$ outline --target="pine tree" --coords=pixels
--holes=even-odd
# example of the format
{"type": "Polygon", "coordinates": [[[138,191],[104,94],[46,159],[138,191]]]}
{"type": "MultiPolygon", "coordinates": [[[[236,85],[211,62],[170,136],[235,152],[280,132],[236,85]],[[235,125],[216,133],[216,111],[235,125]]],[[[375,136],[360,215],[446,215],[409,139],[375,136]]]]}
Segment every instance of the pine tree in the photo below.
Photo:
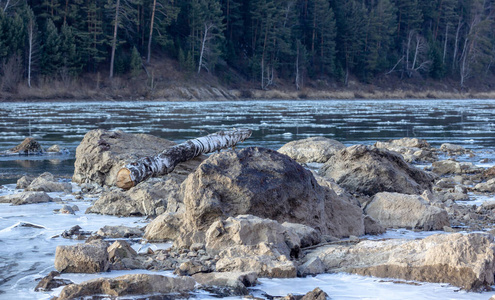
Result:
{"type": "Polygon", "coordinates": [[[76,43],[76,39],[73,28],[65,23],[61,28],[60,37],[61,42],[60,47],[60,51],[63,55],[61,63],[63,71],[72,77],[79,75],[81,68],[81,62],[80,64],[81,57],[79,51],[77,51],[76,43]]]}
{"type": "Polygon", "coordinates": [[[57,29],[51,19],[47,20],[45,29],[44,42],[41,48],[41,74],[49,76],[55,75],[59,68],[61,64],[62,54],[60,50],[61,42],[59,34],[57,29]]]}
{"type": "Polygon", "coordinates": [[[307,32],[311,34],[307,39],[306,45],[310,50],[311,59],[313,68],[320,76],[324,74],[331,75],[334,69],[334,62],[336,54],[335,45],[336,47],[335,40],[337,34],[334,13],[327,0],[312,0],[312,2],[308,3],[308,11],[307,18],[309,26],[307,32]]]}
{"type": "Polygon", "coordinates": [[[335,7],[338,31],[337,40],[338,49],[341,54],[341,58],[345,73],[344,82],[347,86],[349,76],[357,65],[361,55],[363,55],[366,36],[366,25],[368,21],[368,15],[363,5],[354,0],[349,1],[338,2],[335,7]]]}
{"type": "Polygon", "coordinates": [[[134,46],[131,53],[130,64],[129,68],[130,68],[131,75],[134,77],[136,77],[141,73],[142,67],[142,60],[140,55],[136,47],[134,46]]]}

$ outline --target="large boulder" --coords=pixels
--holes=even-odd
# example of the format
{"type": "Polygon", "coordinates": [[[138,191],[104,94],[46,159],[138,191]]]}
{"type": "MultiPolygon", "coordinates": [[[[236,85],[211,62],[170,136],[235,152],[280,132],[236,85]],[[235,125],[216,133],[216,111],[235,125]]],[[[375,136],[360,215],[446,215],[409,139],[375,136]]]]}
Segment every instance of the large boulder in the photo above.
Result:
{"type": "Polygon", "coordinates": [[[100,240],[96,240],[89,243],[64,246],[57,246],[55,256],[55,266],[56,270],[62,273],[98,273],[107,271],[109,267],[109,258],[107,250],[108,244],[100,240]]]}
{"type": "Polygon", "coordinates": [[[376,194],[364,209],[364,212],[379,222],[382,226],[390,228],[397,227],[402,227],[429,230],[442,230],[444,226],[449,226],[449,219],[447,211],[443,208],[432,205],[422,197],[417,195],[411,195],[396,193],[383,192],[376,194]]]}
{"type": "Polygon", "coordinates": [[[425,190],[431,190],[432,183],[434,176],[426,172],[409,165],[400,155],[394,152],[372,146],[359,145],[355,145],[340,151],[330,158],[320,170],[320,175],[334,179],[337,184],[351,192],[356,193],[361,193],[370,196],[380,192],[399,192],[409,194],[420,194],[425,190]]]}
{"type": "Polygon", "coordinates": [[[289,157],[269,149],[249,147],[238,151],[227,151],[212,155],[199,166],[181,185],[181,193],[185,207],[184,218],[187,231],[196,236],[188,243],[200,242],[209,226],[215,221],[243,214],[249,214],[278,221],[304,224],[314,228],[324,234],[339,236],[360,235],[364,233],[363,216],[360,208],[340,198],[332,191],[319,185],[311,172],[307,170],[289,157]]]}
{"type": "MultiPolygon", "coordinates": [[[[98,129],[87,133],[76,150],[76,157],[74,174],[72,180],[77,183],[96,183],[100,185],[115,185],[116,175],[120,168],[126,164],[142,157],[155,155],[176,144],[173,142],[150,135],[144,134],[131,134],[120,131],[109,131],[98,129]]],[[[171,176],[178,177],[182,180],[200,163],[203,157],[201,157],[179,164],[175,169],[171,176]]]]}
{"type": "Polygon", "coordinates": [[[114,297],[136,295],[183,293],[187,293],[193,290],[196,284],[195,280],[189,277],[168,277],[160,275],[146,274],[131,274],[113,278],[99,278],[87,281],[80,284],[70,284],[63,289],[58,298],[53,298],[58,300],[73,299],[82,299],[91,296],[95,296],[108,295],[114,297]]]}
{"type": "Polygon", "coordinates": [[[333,155],[337,152],[345,148],[345,145],[335,140],[323,137],[312,137],[305,139],[292,141],[282,146],[278,151],[283,154],[287,155],[295,160],[300,163],[312,163],[310,162],[325,163],[333,155]]]}
{"type": "Polygon", "coordinates": [[[26,187],[26,191],[34,191],[55,192],[59,192],[72,193],[72,187],[71,183],[67,182],[59,182],[50,172],[45,172],[35,179],[26,187]]]}
{"type": "Polygon", "coordinates": [[[300,268],[300,273],[305,274],[304,269],[317,261],[322,265],[321,272],[346,272],[370,276],[443,283],[448,283],[469,290],[475,290],[494,285],[495,260],[495,244],[491,235],[477,233],[463,234],[458,233],[454,234],[440,234],[431,236],[421,240],[414,240],[396,239],[381,241],[363,241],[353,246],[335,245],[322,247],[305,256],[305,261],[300,268]]]}
{"type": "Polygon", "coordinates": [[[34,203],[44,203],[54,201],[47,193],[43,192],[28,191],[26,192],[22,192],[14,194],[4,196],[0,196],[0,203],[10,203],[13,205],[36,204],[34,203]]]}

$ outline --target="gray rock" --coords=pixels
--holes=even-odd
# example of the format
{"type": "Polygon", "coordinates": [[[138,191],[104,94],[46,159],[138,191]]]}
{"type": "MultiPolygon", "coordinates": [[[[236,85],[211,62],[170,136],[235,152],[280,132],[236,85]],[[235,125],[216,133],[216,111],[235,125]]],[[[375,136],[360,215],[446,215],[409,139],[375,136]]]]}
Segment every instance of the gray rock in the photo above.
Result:
{"type": "Polygon", "coordinates": [[[476,166],[469,162],[459,162],[452,160],[445,160],[432,163],[432,171],[440,176],[450,174],[471,174],[482,173],[485,169],[476,166]]]}
{"type": "Polygon", "coordinates": [[[66,214],[75,214],[74,210],[72,209],[73,208],[67,205],[63,205],[61,209],[60,208],[59,213],[66,214]]]}
{"type": "Polygon", "coordinates": [[[401,156],[393,152],[387,150],[369,146],[361,145],[357,145],[346,148],[330,158],[328,162],[320,169],[320,175],[334,179],[338,185],[353,193],[361,193],[370,196],[380,192],[399,192],[409,194],[420,194],[425,190],[430,190],[434,176],[424,171],[418,169],[405,162],[401,156]]]}
{"type": "Polygon", "coordinates": [[[467,150],[463,147],[462,146],[448,143],[445,143],[440,146],[440,150],[444,152],[448,152],[450,154],[463,154],[467,152],[467,150]]]}
{"type": "Polygon", "coordinates": [[[99,235],[108,238],[131,238],[142,237],[144,233],[144,231],[142,228],[138,227],[116,226],[112,226],[106,225],[98,230],[97,233],[99,235]]]}
{"type": "Polygon", "coordinates": [[[383,226],[388,228],[395,227],[417,228],[425,230],[442,230],[444,226],[449,226],[449,218],[446,210],[435,206],[430,205],[427,201],[420,196],[384,192],[376,194],[368,205],[364,208],[364,212],[376,220],[383,226]]]}
{"type": "Polygon", "coordinates": [[[60,182],[54,178],[54,177],[51,173],[45,172],[38,177],[33,180],[26,189],[26,191],[34,191],[55,192],[59,192],[72,193],[72,187],[71,183],[67,182],[60,182]]]}
{"type": "Polygon", "coordinates": [[[53,200],[49,195],[44,192],[39,192],[29,191],[27,192],[23,192],[15,194],[13,194],[5,196],[0,196],[0,203],[10,203],[13,205],[19,205],[39,203],[44,203],[53,201],[53,200]]]}
{"type": "Polygon", "coordinates": [[[311,163],[309,162],[325,163],[332,156],[337,152],[345,148],[343,144],[335,140],[330,139],[323,137],[313,137],[305,139],[290,142],[281,147],[278,151],[279,152],[288,156],[300,163],[311,163]]]}
{"type": "Polygon", "coordinates": [[[378,235],[383,233],[386,231],[384,227],[376,220],[372,217],[368,215],[366,215],[364,219],[365,230],[365,234],[374,235],[378,235]]]}
{"type": "Polygon", "coordinates": [[[250,291],[246,288],[256,285],[257,281],[257,274],[254,272],[212,272],[210,273],[197,273],[192,276],[196,282],[200,284],[202,288],[214,293],[217,296],[223,297],[232,296],[248,295],[250,291]]]}
{"type": "Polygon", "coordinates": [[[17,180],[16,189],[26,189],[31,183],[35,178],[36,177],[28,176],[24,176],[17,180]]]}

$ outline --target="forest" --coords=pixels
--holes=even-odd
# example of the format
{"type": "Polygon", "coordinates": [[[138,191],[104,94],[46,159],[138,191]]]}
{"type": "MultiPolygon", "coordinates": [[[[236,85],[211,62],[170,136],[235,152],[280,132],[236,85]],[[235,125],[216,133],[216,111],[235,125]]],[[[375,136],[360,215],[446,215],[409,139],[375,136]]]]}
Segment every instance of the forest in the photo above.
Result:
{"type": "Polygon", "coordinates": [[[160,57],[167,57],[176,61],[181,71],[196,75],[213,74],[228,83],[231,70],[260,90],[270,89],[277,80],[285,80],[299,90],[307,80],[334,80],[346,86],[351,76],[363,83],[371,83],[376,76],[388,74],[400,79],[421,78],[440,80],[447,78],[464,88],[470,79],[493,75],[495,56],[495,0],[204,0],[0,0],[0,86],[2,91],[14,91],[20,84],[30,87],[40,82],[76,80],[84,74],[103,74],[109,78],[122,75],[133,76],[148,72],[147,66],[160,57]]]}

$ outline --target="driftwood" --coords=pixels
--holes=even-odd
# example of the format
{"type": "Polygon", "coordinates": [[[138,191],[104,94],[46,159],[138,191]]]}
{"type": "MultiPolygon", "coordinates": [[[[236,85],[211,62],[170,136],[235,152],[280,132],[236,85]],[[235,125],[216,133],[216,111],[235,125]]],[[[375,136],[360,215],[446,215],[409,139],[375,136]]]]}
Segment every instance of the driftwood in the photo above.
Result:
{"type": "Polygon", "coordinates": [[[190,140],[165,150],[156,156],[150,157],[145,157],[126,165],[118,171],[116,185],[123,189],[130,189],[140,182],[150,177],[165,175],[173,171],[178,164],[192,159],[200,155],[209,153],[234,146],[238,143],[243,141],[251,136],[252,132],[250,129],[238,129],[229,131],[222,131],[198,138],[190,140]]]}

